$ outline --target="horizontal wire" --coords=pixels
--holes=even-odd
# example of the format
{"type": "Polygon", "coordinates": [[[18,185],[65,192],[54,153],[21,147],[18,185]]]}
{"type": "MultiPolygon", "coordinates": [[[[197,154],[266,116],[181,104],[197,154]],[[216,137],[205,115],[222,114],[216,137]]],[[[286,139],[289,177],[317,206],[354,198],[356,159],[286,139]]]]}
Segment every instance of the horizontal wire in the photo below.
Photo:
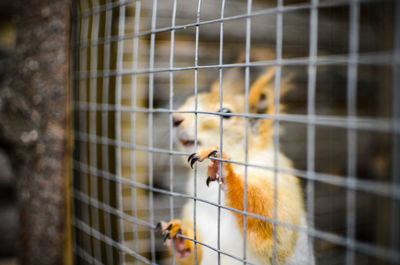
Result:
{"type": "Polygon", "coordinates": [[[116,215],[119,217],[126,219],[126,220],[139,225],[147,227],[152,229],[156,229],[154,225],[135,217],[125,213],[124,212],[113,207],[108,204],[100,202],[100,201],[90,196],[79,190],[75,189],[74,190],[74,198],[75,198],[80,201],[90,205],[96,208],[101,209],[107,212],[108,213],[116,215]]]}
{"type": "Polygon", "coordinates": [[[75,250],[78,256],[79,256],[84,259],[84,260],[90,264],[101,265],[105,265],[105,264],[95,258],[88,253],[88,252],[81,248],[77,246],[75,246],[75,250]]]}
{"type": "Polygon", "coordinates": [[[206,247],[216,252],[232,258],[241,262],[245,262],[245,264],[256,265],[258,265],[253,263],[252,263],[245,259],[237,257],[226,252],[220,250],[202,242],[189,237],[182,234],[177,234],[177,236],[191,241],[206,247]]]}
{"type": "MultiPolygon", "coordinates": [[[[113,214],[119,217],[124,218],[129,221],[136,224],[145,226],[151,229],[156,229],[156,225],[154,225],[150,223],[136,218],[132,218],[132,216],[127,215],[123,213],[117,209],[109,206],[87,195],[80,191],[75,190],[74,193],[75,198],[81,201],[82,202],[92,206],[105,211],[111,214],[113,214]]],[[[195,242],[213,250],[230,257],[240,261],[244,261],[244,260],[225,252],[218,250],[215,248],[200,241],[198,241],[184,235],[178,235],[176,236],[181,237],[195,242]]],[[[247,261],[245,261],[249,264],[253,264],[247,261]]]]}
{"type": "MultiPolygon", "coordinates": [[[[171,196],[195,200],[205,203],[246,216],[255,218],[296,231],[305,233],[329,242],[346,247],[350,246],[356,250],[370,256],[374,256],[386,260],[394,261],[400,258],[400,253],[395,250],[373,245],[355,240],[347,240],[347,238],[333,233],[321,231],[314,228],[308,228],[287,223],[274,219],[248,212],[245,212],[228,206],[222,205],[196,197],[180,193],[153,187],[117,176],[116,175],[87,165],[78,161],[74,160],[74,169],[87,174],[91,174],[111,180],[120,182],[122,184],[129,185],[133,187],[139,188],[171,196]]],[[[150,227],[155,227],[153,223],[147,226],[150,227]]]]}
{"type": "Polygon", "coordinates": [[[89,8],[81,11],[80,12],[78,11],[76,18],[85,18],[105,11],[112,10],[112,9],[138,1],[139,0],[121,0],[118,2],[112,2],[109,4],[108,4],[97,6],[93,8],[89,8]]]}
{"type": "Polygon", "coordinates": [[[300,114],[271,114],[241,113],[224,113],[207,111],[183,110],[173,110],[165,108],[156,108],[150,109],[138,107],[122,106],[117,107],[117,106],[110,104],[100,104],[92,102],[85,102],[79,101],[75,103],[75,109],[82,111],[114,111],[129,112],[152,113],[169,113],[204,114],[221,116],[238,117],[262,119],[271,119],[286,122],[317,125],[329,127],[336,127],[348,129],[368,130],[370,131],[389,132],[400,133],[400,119],[358,117],[354,116],[350,116],[342,117],[338,116],[316,115],[311,116],[300,114]]]}
{"type": "Polygon", "coordinates": [[[97,239],[103,241],[103,242],[116,248],[124,253],[126,253],[147,264],[155,264],[150,261],[146,258],[138,254],[134,251],[122,244],[112,239],[106,235],[93,228],[87,224],[83,221],[75,217],[73,220],[72,225],[91,236],[92,236],[97,239]]]}
{"type": "MultiPolygon", "coordinates": [[[[315,4],[303,3],[299,4],[287,5],[282,7],[278,7],[255,11],[249,14],[244,14],[226,17],[217,19],[202,21],[198,23],[192,23],[170,27],[161,28],[137,33],[138,34],[126,34],[122,36],[115,36],[88,41],[74,43],[80,48],[85,48],[89,46],[100,45],[105,43],[114,42],[146,36],[153,34],[158,33],[166,32],[174,30],[181,30],[195,27],[205,25],[219,23],[223,22],[250,18],[265,15],[298,11],[311,9],[315,4]]],[[[341,6],[349,4],[349,0],[332,0],[319,3],[316,7],[319,8],[325,8],[341,6]]],[[[381,0],[357,0],[361,3],[378,2],[381,0]]],[[[84,11],[89,13],[89,10],[84,11]]]]}
{"type": "MultiPolygon", "coordinates": [[[[75,198],[79,200],[84,203],[88,204],[99,209],[101,209],[107,212],[115,215],[119,217],[124,218],[129,221],[136,224],[145,226],[151,229],[156,229],[156,225],[150,223],[136,218],[132,218],[132,217],[126,214],[122,213],[117,209],[100,202],[97,200],[87,195],[80,191],[75,190],[74,193],[75,198]]],[[[236,257],[218,250],[206,244],[199,241],[195,241],[195,242],[203,245],[213,250],[214,250],[238,260],[242,261],[242,260],[236,257]]],[[[194,239],[182,235],[181,237],[188,239],[193,241],[194,239]]]]}
{"type": "MultiPolygon", "coordinates": [[[[111,180],[120,182],[123,184],[131,186],[137,188],[139,188],[159,193],[166,195],[178,197],[195,200],[217,207],[218,207],[240,214],[256,218],[265,221],[278,224],[287,228],[294,230],[299,231],[299,226],[294,225],[275,220],[270,218],[252,213],[239,210],[238,209],[216,203],[203,199],[189,195],[177,192],[173,192],[159,188],[155,188],[145,184],[140,183],[127,179],[118,177],[114,174],[89,166],[83,164],[77,161],[74,162],[79,165],[74,169],[82,172],[91,174],[111,180]]],[[[149,224],[146,226],[154,226],[154,224],[147,223],[149,224]]],[[[140,221],[143,222],[143,220],[140,221]]]]}
{"type": "MultiPolygon", "coordinates": [[[[180,67],[157,68],[136,70],[109,70],[111,69],[100,71],[74,71],[74,78],[78,80],[91,79],[95,78],[115,76],[134,75],[156,73],[196,70],[213,69],[217,70],[226,68],[245,67],[288,66],[302,65],[306,66],[310,65],[309,57],[299,57],[295,58],[287,58],[268,60],[257,61],[246,63],[219,64],[211,65],[180,67]]],[[[379,52],[359,54],[359,57],[351,60],[347,54],[337,55],[330,55],[315,57],[312,63],[314,65],[347,65],[351,64],[364,65],[389,65],[400,62],[400,58],[394,56],[394,53],[385,51],[387,52],[379,52]]]]}
{"type": "MultiPolygon", "coordinates": [[[[312,174],[308,171],[296,169],[277,168],[253,164],[246,164],[242,162],[216,158],[211,158],[211,159],[234,164],[239,165],[263,169],[265,170],[272,171],[277,170],[278,173],[294,175],[306,179],[320,182],[345,188],[349,188],[383,196],[391,197],[391,198],[399,200],[400,198],[400,185],[393,185],[390,183],[379,181],[375,181],[363,180],[355,178],[350,181],[343,177],[324,173],[312,172],[312,174]]],[[[173,155],[178,155],[189,156],[190,153],[181,152],[158,148],[150,148],[146,146],[138,145],[130,143],[93,135],[77,131],[75,131],[76,139],[82,141],[88,141],[99,144],[104,144],[112,146],[119,146],[131,149],[143,151],[161,153],[173,155]]]]}

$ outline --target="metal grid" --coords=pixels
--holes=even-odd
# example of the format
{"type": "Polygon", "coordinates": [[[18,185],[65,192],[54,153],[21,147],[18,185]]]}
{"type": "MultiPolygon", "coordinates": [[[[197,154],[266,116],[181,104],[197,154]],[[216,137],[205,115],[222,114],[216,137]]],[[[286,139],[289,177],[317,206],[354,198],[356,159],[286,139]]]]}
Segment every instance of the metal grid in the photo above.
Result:
{"type": "MultiPolygon", "coordinates": [[[[75,213],[76,263],[102,264],[159,263],[156,247],[154,194],[162,194],[169,197],[169,218],[174,219],[174,198],[182,198],[194,201],[194,216],[196,216],[196,202],[206,203],[218,207],[218,216],[223,209],[244,215],[243,229],[246,234],[246,216],[255,217],[273,224],[274,246],[273,264],[276,264],[276,227],[281,226],[308,234],[309,244],[313,248],[315,238],[346,248],[346,264],[359,264],[355,253],[361,253],[391,264],[400,264],[399,239],[399,211],[400,189],[398,164],[400,127],[399,80],[400,23],[399,19],[400,5],[394,2],[393,47],[390,51],[359,52],[360,18],[361,5],[378,2],[373,0],[333,1],[312,0],[308,3],[285,4],[280,0],[269,8],[253,11],[251,0],[246,1],[246,13],[237,15],[225,16],[225,10],[231,1],[221,0],[219,18],[201,20],[202,0],[197,1],[195,23],[176,24],[178,1],[173,1],[171,25],[167,27],[157,27],[158,0],[153,0],[151,6],[148,2],[134,1],[82,1],[77,6],[75,19],[77,32],[73,41],[75,59],[73,76],[74,86],[74,108],[76,120],[75,138],[76,146],[74,163],[75,179],[75,213]],[[196,180],[193,195],[175,191],[174,184],[174,157],[191,155],[174,149],[172,133],[173,126],[172,113],[192,113],[195,117],[195,130],[197,134],[197,118],[198,114],[220,116],[220,127],[222,132],[222,116],[219,112],[198,111],[197,96],[199,92],[199,71],[217,68],[220,87],[220,108],[223,100],[222,86],[224,71],[236,67],[243,68],[245,72],[245,113],[230,113],[225,115],[245,117],[245,162],[215,158],[217,160],[245,166],[244,211],[221,204],[221,188],[217,204],[197,197],[196,180]],[[274,186],[277,191],[277,179],[280,173],[292,174],[305,181],[308,229],[277,221],[277,193],[274,193],[274,210],[273,219],[246,212],[247,167],[257,167],[274,172],[274,186]],[[392,76],[392,113],[390,117],[361,117],[357,116],[358,73],[360,65],[391,66],[392,76]],[[390,246],[382,246],[356,239],[356,195],[358,191],[387,198],[391,202],[390,246]],[[357,135],[359,131],[383,132],[392,135],[392,172],[391,181],[362,179],[357,174],[357,135]],[[337,65],[347,67],[347,116],[320,115],[316,113],[317,70],[319,66],[332,66],[337,65]],[[316,129],[319,125],[347,130],[347,171],[345,177],[330,173],[317,172],[315,164],[316,140],[316,129]],[[346,190],[346,234],[342,235],[315,227],[315,182],[333,185],[346,190]],[[344,7],[349,8],[348,54],[318,55],[318,33],[319,11],[324,8],[344,7]],[[288,66],[303,66],[307,68],[307,112],[303,114],[285,114],[279,112],[282,68],[288,66]],[[306,169],[278,167],[278,151],[280,147],[280,123],[293,123],[307,126],[307,162],[306,169]],[[248,103],[251,67],[276,66],[275,83],[275,114],[250,114],[248,103]],[[248,164],[248,139],[249,121],[253,118],[274,120],[274,167],[248,164]],[[295,11],[309,11],[309,51],[306,57],[283,58],[283,17],[295,11]],[[252,18],[276,14],[275,60],[251,61],[252,18]],[[246,20],[245,51],[245,62],[224,64],[224,23],[242,19],[246,20]],[[174,102],[174,74],[193,71],[194,82],[195,108],[191,111],[177,111],[174,102]],[[219,27],[218,64],[199,65],[199,39],[201,28],[206,25],[215,25],[219,27]],[[183,67],[175,66],[175,32],[195,28],[194,61],[192,65],[183,67]],[[154,106],[155,75],[168,72],[169,82],[168,106],[158,108],[154,106]],[[168,155],[168,165],[169,188],[157,187],[154,182],[154,157],[157,153],[168,155]],[[169,137],[168,146],[162,149],[154,145],[154,116],[167,113],[169,137]],[[170,33],[169,67],[156,67],[156,34],[170,33]],[[137,179],[136,170],[138,151],[147,153],[147,180],[143,183],[137,179]],[[142,75],[147,76],[148,103],[141,106],[137,105],[138,78],[142,75]],[[147,115],[148,142],[137,143],[137,115],[147,115]],[[144,217],[137,212],[138,189],[147,191],[148,216],[144,217]],[[139,250],[139,226],[145,228],[149,234],[149,250],[144,252],[139,250]],[[149,48],[148,67],[140,67],[139,45],[144,44],[149,48]],[[123,104],[123,81],[124,77],[130,77],[130,104],[123,104]],[[130,142],[123,139],[123,117],[126,113],[130,116],[128,132],[131,136],[130,142]],[[126,29],[127,9],[134,10],[133,30],[129,34],[126,29]],[[124,46],[125,41],[132,41],[130,67],[124,66],[126,54],[124,46]],[[129,179],[123,175],[123,156],[130,158],[130,168],[129,179]],[[127,244],[126,222],[133,228],[133,246],[127,244]],[[123,208],[123,197],[129,197],[132,207],[130,211],[123,208]],[[141,30],[141,22],[147,18],[150,22],[150,30],[141,30]],[[143,6],[150,7],[150,16],[143,15],[143,6]],[[124,196],[123,187],[129,187],[130,193],[124,196]],[[140,43],[141,37],[148,41],[140,43]]],[[[182,237],[218,252],[218,265],[221,261],[221,254],[245,263],[251,263],[246,258],[246,235],[243,241],[244,251],[236,256],[220,250],[220,239],[216,248],[199,241],[196,236],[196,223],[194,223],[194,238],[182,237]]],[[[220,147],[223,151],[223,140],[220,132],[220,147]]],[[[193,178],[197,179],[197,171],[195,167],[193,178]]],[[[218,237],[220,229],[220,220],[218,219],[218,237]]]]}

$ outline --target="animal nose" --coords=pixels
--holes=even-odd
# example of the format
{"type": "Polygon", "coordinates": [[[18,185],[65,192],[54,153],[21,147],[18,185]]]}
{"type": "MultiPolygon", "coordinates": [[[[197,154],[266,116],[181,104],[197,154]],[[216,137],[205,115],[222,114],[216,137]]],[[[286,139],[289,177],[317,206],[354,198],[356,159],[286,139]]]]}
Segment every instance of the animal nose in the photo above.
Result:
{"type": "Polygon", "coordinates": [[[184,119],[182,117],[178,116],[173,116],[173,125],[174,127],[178,127],[183,121],[184,119]]]}

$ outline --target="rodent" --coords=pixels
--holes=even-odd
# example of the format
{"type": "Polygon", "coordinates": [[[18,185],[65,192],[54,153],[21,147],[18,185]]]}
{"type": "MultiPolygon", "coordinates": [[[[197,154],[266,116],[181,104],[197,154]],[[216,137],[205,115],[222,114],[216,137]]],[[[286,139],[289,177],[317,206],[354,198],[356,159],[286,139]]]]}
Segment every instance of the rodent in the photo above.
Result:
{"type": "MultiPolygon", "coordinates": [[[[244,180],[245,166],[222,161],[222,176],[219,180],[219,167],[221,162],[212,159],[221,157],[229,161],[245,162],[245,117],[223,115],[223,152],[220,151],[220,116],[216,115],[198,113],[197,118],[197,150],[193,150],[194,142],[195,114],[182,112],[173,114],[173,120],[177,145],[182,150],[188,153],[195,151],[186,164],[197,164],[197,197],[218,204],[218,189],[221,184],[221,204],[243,211],[244,180]]],[[[210,91],[198,94],[198,111],[229,113],[245,113],[245,98],[243,87],[237,79],[237,69],[233,69],[224,74],[223,86],[223,103],[220,109],[219,86],[218,81],[212,85],[210,91]]],[[[277,173],[277,219],[281,222],[307,229],[306,216],[301,185],[296,177],[288,174],[277,173]]],[[[181,219],[175,219],[168,222],[160,222],[159,226],[171,251],[173,241],[176,261],[182,265],[195,264],[194,242],[180,237],[179,233],[193,239],[194,234],[193,215],[194,200],[188,200],[183,208],[181,219]]],[[[274,171],[248,166],[247,171],[247,212],[270,218],[274,218],[274,171]]],[[[314,264],[313,250],[309,246],[306,233],[278,225],[276,229],[277,236],[276,247],[276,264],[314,264]]],[[[273,123],[272,119],[252,119],[248,122],[248,164],[274,168],[273,123]]],[[[246,260],[254,264],[273,264],[273,224],[247,215],[246,252],[246,260]]],[[[220,250],[243,259],[243,214],[221,208],[220,213],[220,250]]],[[[274,68],[269,68],[252,83],[249,90],[249,112],[274,114],[274,68]]],[[[216,206],[199,201],[196,201],[196,233],[197,241],[202,242],[217,249],[217,236],[218,210],[216,206]]],[[[218,253],[212,249],[197,243],[197,265],[217,264],[218,253]]],[[[187,194],[194,195],[194,178],[193,170],[189,169],[186,186],[187,194]]],[[[178,110],[191,111],[195,110],[195,97],[191,95],[178,110]]],[[[278,152],[278,167],[293,168],[292,163],[284,154],[278,152]]],[[[244,264],[226,255],[220,254],[221,264],[244,264]]]]}

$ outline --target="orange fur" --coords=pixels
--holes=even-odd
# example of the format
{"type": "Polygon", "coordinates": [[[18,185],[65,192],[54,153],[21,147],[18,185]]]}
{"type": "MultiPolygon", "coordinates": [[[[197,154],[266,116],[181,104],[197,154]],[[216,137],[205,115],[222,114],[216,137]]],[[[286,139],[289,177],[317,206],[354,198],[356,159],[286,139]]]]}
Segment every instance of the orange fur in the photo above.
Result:
{"type": "MultiPolygon", "coordinates": [[[[247,182],[247,212],[273,219],[274,191],[272,187],[272,183],[267,181],[263,176],[251,175],[247,182]]],[[[272,252],[273,242],[273,227],[272,223],[252,217],[247,217],[246,224],[248,242],[256,252],[271,259],[273,254],[272,252]]],[[[243,211],[244,185],[244,176],[238,175],[232,170],[230,175],[226,176],[227,182],[227,196],[228,198],[227,205],[233,208],[243,211]]],[[[285,244],[277,244],[277,259],[282,261],[288,256],[292,254],[294,245],[297,238],[297,233],[293,232],[289,239],[290,248],[285,244]]],[[[277,211],[278,220],[295,225],[299,224],[299,220],[288,220],[286,214],[279,211],[279,201],[278,204],[278,213],[277,211]]],[[[238,225],[243,233],[243,214],[235,213],[238,220],[238,225]]],[[[284,188],[278,189],[278,193],[285,193],[284,188]]],[[[283,230],[278,225],[278,230],[283,230]]],[[[300,201],[298,207],[302,207],[300,201]]],[[[278,200],[283,196],[278,196],[278,200]]],[[[289,203],[296,203],[291,201],[289,203]]]]}
{"type": "MultiPolygon", "coordinates": [[[[273,179],[268,179],[261,175],[251,174],[247,179],[247,212],[272,219],[273,219],[274,198],[273,179]]],[[[252,248],[261,255],[272,259],[273,251],[273,223],[249,216],[246,221],[247,239],[252,248]]],[[[223,179],[226,182],[227,206],[243,211],[244,209],[244,176],[241,174],[237,174],[233,168],[231,163],[213,161],[208,168],[208,176],[212,175],[215,170],[213,164],[217,163],[222,164],[223,179]]],[[[283,208],[282,203],[290,203],[295,210],[299,211],[303,211],[302,198],[298,196],[301,193],[298,181],[293,178],[289,178],[289,183],[294,186],[278,187],[277,200],[277,220],[294,225],[299,225],[299,219],[293,218],[288,212],[280,210],[283,208]]],[[[297,238],[297,233],[292,231],[288,238],[278,238],[277,249],[277,256],[279,264],[284,262],[285,258],[291,255],[297,238]],[[290,244],[290,248],[286,247],[290,244]]],[[[218,150],[218,148],[198,148],[197,153],[200,162],[204,161],[213,150],[218,150]]],[[[243,214],[235,212],[239,228],[243,234],[243,214]]],[[[282,226],[277,226],[278,236],[284,232],[282,226]]],[[[231,160],[223,151],[221,158],[231,160]]]]}
{"type": "MultiPolygon", "coordinates": [[[[171,229],[169,231],[171,239],[175,237],[180,229],[182,234],[190,238],[194,238],[194,232],[193,234],[194,229],[193,222],[187,219],[183,219],[182,221],[178,219],[174,219],[164,225],[164,231],[167,226],[171,225],[171,229]]],[[[194,253],[195,249],[195,243],[191,240],[184,240],[185,249],[189,249],[191,254],[187,257],[181,258],[176,254],[176,259],[179,264],[184,265],[190,265],[195,264],[195,257],[194,253]]],[[[202,256],[202,247],[200,244],[196,244],[197,254],[197,263],[199,264],[201,260],[202,256]]],[[[196,229],[196,236],[198,241],[201,241],[201,237],[196,229]]],[[[172,251],[172,247],[169,247],[170,254],[172,251]]]]}
{"type": "MultiPolygon", "coordinates": [[[[273,104],[274,100],[274,89],[272,85],[268,87],[275,73],[275,68],[271,68],[270,70],[266,72],[258,78],[252,86],[250,90],[249,97],[249,105],[250,111],[254,113],[258,113],[257,109],[260,108],[259,104],[262,102],[261,97],[264,96],[266,102],[261,103],[268,105],[266,113],[269,114],[274,114],[275,109],[273,104]]],[[[259,126],[258,133],[258,140],[260,146],[265,146],[271,138],[272,132],[271,128],[273,121],[272,119],[262,119],[259,126]]]]}

